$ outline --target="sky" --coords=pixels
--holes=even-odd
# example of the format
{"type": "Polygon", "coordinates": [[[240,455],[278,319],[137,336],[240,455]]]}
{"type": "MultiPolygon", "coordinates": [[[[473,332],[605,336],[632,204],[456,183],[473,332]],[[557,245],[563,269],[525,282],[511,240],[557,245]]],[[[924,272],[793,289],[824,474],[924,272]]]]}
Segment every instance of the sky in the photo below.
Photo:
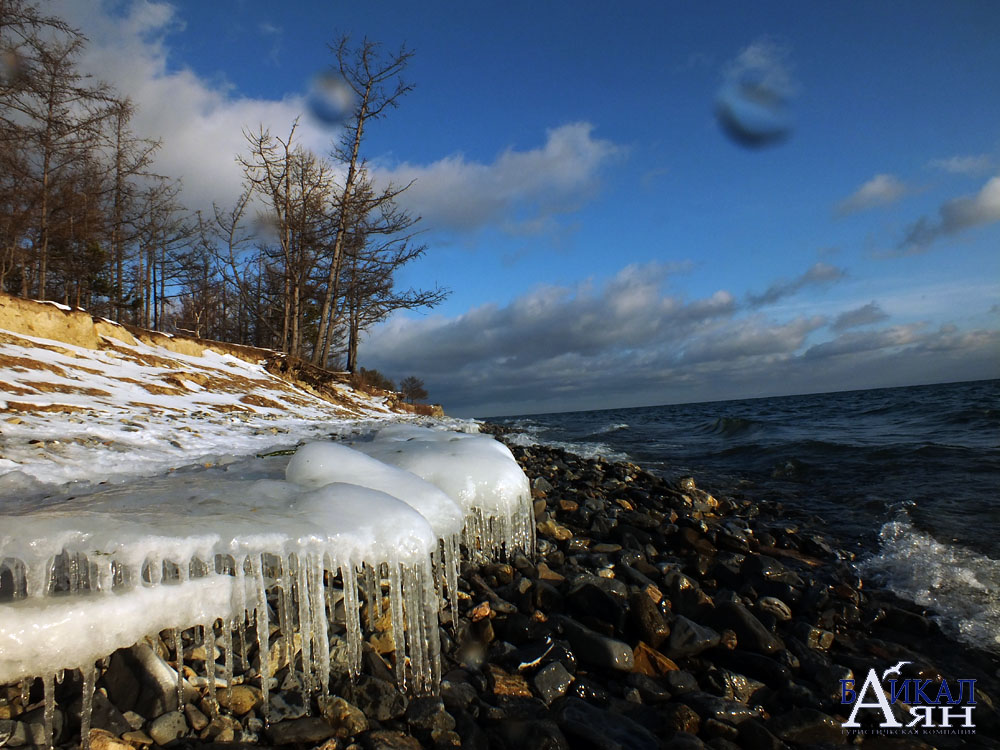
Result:
{"type": "Polygon", "coordinates": [[[312,80],[332,64],[329,44],[343,34],[378,41],[389,54],[404,45],[415,53],[405,75],[415,89],[368,131],[363,151],[378,179],[414,183],[399,201],[420,218],[427,254],[399,275],[400,286],[447,286],[451,297],[434,311],[401,313],[368,332],[359,361],[397,380],[415,374],[450,414],[481,416],[640,406],[1000,377],[1000,44],[1000,5],[992,2],[739,3],[511,1],[502,3],[329,2],[52,0],[48,5],[91,38],[82,66],[136,101],[135,131],[162,138],[158,169],[184,180],[184,201],[191,210],[232,202],[239,190],[242,129],[262,126],[283,134],[300,114],[302,143],[327,154],[337,130],[310,116],[304,99],[312,80]]]}

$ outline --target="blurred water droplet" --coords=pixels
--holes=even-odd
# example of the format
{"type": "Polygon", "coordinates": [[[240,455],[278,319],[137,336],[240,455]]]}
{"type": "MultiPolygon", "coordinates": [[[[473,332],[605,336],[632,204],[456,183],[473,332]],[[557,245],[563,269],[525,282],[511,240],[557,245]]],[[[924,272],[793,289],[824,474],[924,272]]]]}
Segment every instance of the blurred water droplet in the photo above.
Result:
{"type": "Polygon", "coordinates": [[[354,94],[350,88],[339,76],[327,73],[316,76],[312,81],[306,100],[309,111],[320,122],[327,125],[339,125],[350,117],[353,108],[354,94]]]}
{"type": "Polygon", "coordinates": [[[739,145],[749,148],[759,148],[780,143],[790,135],[792,124],[786,98],[779,92],[762,82],[750,80],[744,80],[734,83],[729,83],[720,90],[716,100],[716,116],[724,133],[739,145]]]}
{"type": "Polygon", "coordinates": [[[7,86],[12,86],[22,80],[27,76],[27,68],[23,59],[16,49],[5,49],[0,52],[0,85],[7,86]]]}
{"type": "Polygon", "coordinates": [[[279,223],[276,216],[270,213],[258,213],[252,224],[253,232],[259,244],[264,245],[276,245],[280,243],[279,223]]]}

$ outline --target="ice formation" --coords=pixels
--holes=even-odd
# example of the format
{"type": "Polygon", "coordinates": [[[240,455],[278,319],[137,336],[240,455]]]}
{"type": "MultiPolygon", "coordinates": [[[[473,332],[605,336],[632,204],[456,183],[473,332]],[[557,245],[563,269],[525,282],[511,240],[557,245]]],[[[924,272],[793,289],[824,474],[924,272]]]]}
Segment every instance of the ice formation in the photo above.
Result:
{"type": "Polygon", "coordinates": [[[445,600],[456,598],[460,544],[477,557],[534,548],[529,484],[507,448],[487,436],[395,424],[352,446],[329,441],[306,443],[293,455],[234,459],[224,466],[178,472],[50,502],[40,509],[0,512],[0,684],[43,678],[47,721],[51,727],[53,674],[73,668],[83,673],[85,728],[97,660],[164,630],[167,644],[175,644],[178,672],[183,666],[182,630],[208,641],[220,634],[225,644],[225,667],[205,664],[206,680],[232,680],[234,636],[261,643],[259,673],[266,711],[270,677],[269,628],[275,618],[284,634],[295,631],[301,644],[301,683],[305,694],[326,694],[331,676],[331,634],[344,633],[351,673],[359,671],[365,627],[385,611],[391,621],[397,682],[416,693],[434,692],[440,679],[438,613],[445,600]]]}

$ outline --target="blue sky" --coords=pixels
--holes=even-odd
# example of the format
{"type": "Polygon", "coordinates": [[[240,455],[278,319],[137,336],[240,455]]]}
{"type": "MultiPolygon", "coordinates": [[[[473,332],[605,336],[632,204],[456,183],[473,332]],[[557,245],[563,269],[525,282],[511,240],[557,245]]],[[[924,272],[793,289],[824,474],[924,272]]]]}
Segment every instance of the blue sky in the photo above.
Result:
{"type": "MultiPolygon", "coordinates": [[[[774,3],[587,2],[423,3],[397,2],[112,2],[62,0],[53,4],[93,40],[84,64],[137,101],[137,127],[164,138],[160,167],[184,179],[186,200],[192,208],[233,200],[240,179],[232,157],[240,148],[240,127],[263,124],[280,133],[301,110],[309,80],[332,61],[327,46],[341,31],[416,51],[406,77],[417,87],[390,116],[370,129],[365,154],[383,179],[416,179],[405,204],[422,216],[428,255],[405,272],[402,284],[449,286],[452,297],[432,313],[400,316],[370,332],[360,360],[397,378],[414,373],[452,414],[481,415],[656,404],[996,377],[1000,371],[1000,6],[992,2],[774,3]],[[747,81],[783,100],[787,139],[749,149],[726,135],[715,115],[719,93],[736,91],[747,81]]],[[[322,153],[336,133],[304,119],[303,141],[322,153]]]]}

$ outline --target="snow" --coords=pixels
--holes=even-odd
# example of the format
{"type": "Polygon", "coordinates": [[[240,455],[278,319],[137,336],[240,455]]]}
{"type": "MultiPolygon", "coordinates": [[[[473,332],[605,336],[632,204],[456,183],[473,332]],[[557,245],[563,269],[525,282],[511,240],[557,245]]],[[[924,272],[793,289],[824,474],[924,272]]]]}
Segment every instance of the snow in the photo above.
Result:
{"type": "MultiPolygon", "coordinates": [[[[491,556],[534,547],[529,483],[508,450],[465,420],[418,420],[390,412],[382,402],[336,386],[342,402],[333,404],[267,373],[262,364],[209,350],[199,357],[141,343],[134,346],[108,339],[100,351],[0,331],[0,587],[0,683],[41,676],[48,688],[57,669],[80,669],[91,688],[94,662],[149,635],[198,627],[207,634],[221,617],[226,638],[245,626],[243,637],[267,638],[274,600],[280,623],[301,635],[303,684],[307,693],[325,692],[330,668],[330,631],[344,632],[353,671],[359,669],[366,624],[359,614],[363,603],[381,612],[383,591],[393,626],[396,680],[418,693],[434,691],[440,676],[437,614],[445,596],[455,605],[461,543],[472,556],[491,556]],[[42,411],[53,404],[64,405],[65,411],[42,411]]],[[[269,664],[260,664],[261,688],[267,691],[269,664]]]]}

